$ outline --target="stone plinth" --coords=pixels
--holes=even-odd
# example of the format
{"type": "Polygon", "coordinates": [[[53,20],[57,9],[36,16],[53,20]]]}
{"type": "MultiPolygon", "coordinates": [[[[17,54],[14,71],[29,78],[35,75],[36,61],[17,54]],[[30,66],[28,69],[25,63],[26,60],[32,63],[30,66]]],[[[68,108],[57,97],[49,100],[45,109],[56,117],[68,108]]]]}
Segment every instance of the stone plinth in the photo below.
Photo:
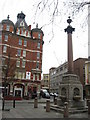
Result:
{"type": "Polygon", "coordinates": [[[85,105],[83,98],[83,88],[82,84],[81,84],[78,76],[74,74],[65,74],[64,76],[63,74],[61,85],[60,83],[59,90],[59,95],[57,104],[60,106],[64,106],[64,102],[68,102],[69,107],[71,108],[78,107],[76,108],[82,107],[86,106],[85,105]]]}

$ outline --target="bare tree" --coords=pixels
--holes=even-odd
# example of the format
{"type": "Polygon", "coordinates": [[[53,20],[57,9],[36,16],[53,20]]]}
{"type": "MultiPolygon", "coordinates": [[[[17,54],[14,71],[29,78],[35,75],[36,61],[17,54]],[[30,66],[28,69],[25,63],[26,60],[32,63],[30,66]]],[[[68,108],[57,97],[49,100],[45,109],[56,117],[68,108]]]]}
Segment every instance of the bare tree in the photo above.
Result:
{"type": "Polygon", "coordinates": [[[3,66],[2,67],[2,73],[3,75],[2,76],[4,89],[4,97],[6,94],[6,90],[7,84],[9,84],[12,80],[13,82],[13,80],[15,76],[15,71],[16,67],[15,60],[12,61],[11,58],[11,56],[9,52],[8,56],[4,62],[3,66]]]}
{"type": "MultiPolygon", "coordinates": [[[[87,10],[87,7],[90,3],[90,1],[86,0],[77,0],[79,1],[75,0],[39,0],[34,6],[36,9],[34,19],[35,20],[40,17],[40,15],[44,14],[45,11],[49,17],[49,18],[48,22],[44,24],[41,28],[45,27],[47,25],[52,25],[52,30],[51,28],[52,33],[52,37],[51,40],[54,36],[54,34],[53,25],[57,24],[55,22],[55,21],[57,18],[58,16],[59,20],[59,24],[62,19],[64,15],[68,16],[66,15],[70,16],[69,15],[73,18],[78,17],[76,16],[80,13],[78,12],[83,12],[86,8],[87,10]]],[[[85,19],[87,19],[87,14],[86,17],[85,19]]]]}

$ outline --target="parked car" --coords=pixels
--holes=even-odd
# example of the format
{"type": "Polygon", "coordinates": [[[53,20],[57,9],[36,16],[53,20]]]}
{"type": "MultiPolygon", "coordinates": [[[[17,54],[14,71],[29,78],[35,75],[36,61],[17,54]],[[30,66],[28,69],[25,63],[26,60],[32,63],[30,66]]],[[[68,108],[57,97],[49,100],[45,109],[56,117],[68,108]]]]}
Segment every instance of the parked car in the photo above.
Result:
{"type": "Polygon", "coordinates": [[[56,93],[53,94],[55,95],[53,96],[58,97],[58,94],[56,93]]]}
{"type": "Polygon", "coordinates": [[[32,97],[30,98],[35,99],[33,98],[37,97],[37,94],[38,93],[34,92],[32,93],[32,97]]]}
{"type": "Polygon", "coordinates": [[[41,97],[46,98],[50,98],[50,94],[46,91],[48,90],[42,89],[41,88],[40,95],[41,97]]]}
{"type": "Polygon", "coordinates": [[[54,96],[54,93],[50,93],[50,96],[54,96]]]}

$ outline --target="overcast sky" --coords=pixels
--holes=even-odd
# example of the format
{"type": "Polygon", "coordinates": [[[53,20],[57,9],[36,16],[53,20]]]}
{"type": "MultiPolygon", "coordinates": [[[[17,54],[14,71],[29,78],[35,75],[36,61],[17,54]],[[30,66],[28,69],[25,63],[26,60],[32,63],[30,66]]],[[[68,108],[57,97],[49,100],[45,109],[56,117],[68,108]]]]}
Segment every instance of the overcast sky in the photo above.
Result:
{"type": "MultiPolygon", "coordinates": [[[[49,73],[49,69],[52,67],[58,67],[58,66],[66,61],[67,61],[67,33],[64,32],[64,30],[67,26],[67,19],[70,14],[65,15],[64,16],[62,12],[62,15],[61,20],[58,16],[55,20],[54,29],[54,37],[51,41],[51,35],[53,35],[49,32],[52,30],[52,26],[47,26],[42,29],[44,33],[44,38],[43,55],[43,62],[42,67],[43,73],[49,73]]],[[[23,12],[26,16],[25,21],[26,19],[27,24],[32,26],[32,28],[36,26],[36,24],[37,22],[39,27],[40,27],[44,25],[46,23],[48,23],[49,15],[48,17],[47,11],[40,15],[42,16],[38,15],[39,19],[36,18],[34,22],[35,8],[33,5],[37,5],[35,4],[39,1],[37,0],[3,0],[1,1],[0,2],[0,21],[7,18],[8,15],[10,15],[10,20],[16,23],[17,19],[17,14],[23,11],[23,12]]],[[[72,36],[73,42],[73,56],[74,60],[80,57],[84,57],[82,58],[88,57],[88,41],[87,26],[87,22],[85,19],[85,18],[87,14],[87,10],[83,10],[85,11],[79,13],[75,18],[74,20],[73,18],[73,23],[70,25],[75,28],[75,32],[73,32],[73,38],[72,36]]]]}

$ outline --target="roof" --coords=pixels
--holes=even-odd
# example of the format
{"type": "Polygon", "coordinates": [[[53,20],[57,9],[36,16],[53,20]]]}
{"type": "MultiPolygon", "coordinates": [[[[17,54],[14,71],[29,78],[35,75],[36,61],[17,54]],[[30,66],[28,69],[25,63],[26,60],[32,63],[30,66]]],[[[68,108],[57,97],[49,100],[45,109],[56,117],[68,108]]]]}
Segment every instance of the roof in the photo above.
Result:
{"type": "Polygon", "coordinates": [[[10,25],[14,26],[14,24],[11,20],[7,19],[4,19],[4,21],[3,19],[1,23],[4,24],[10,25]]]}
{"type": "Polygon", "coordinates": [[[32,32],[38,32],[43,34],[44,35],[43,31],[39,28],[36,28],[32,29],[32,32]]]}

